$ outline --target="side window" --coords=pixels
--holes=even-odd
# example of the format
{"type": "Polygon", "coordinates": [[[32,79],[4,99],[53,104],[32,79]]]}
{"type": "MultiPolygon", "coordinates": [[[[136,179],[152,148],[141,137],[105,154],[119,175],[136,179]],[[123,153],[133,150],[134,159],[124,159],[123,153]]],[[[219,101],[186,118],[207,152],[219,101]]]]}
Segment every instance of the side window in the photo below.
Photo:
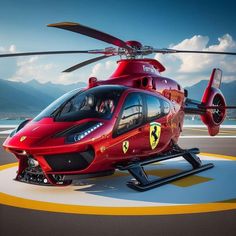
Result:
{"type": "Polygon", "coordinates": [[[128,96],[125,101],[123,106],[121,118],[120,118],[117,129],[117,134],[121,134],[126,132],[136,127],[142,123],[143,115],[143,108],[142,99],[140,95],[136,93],[135,93],[128,95],[128,96]]]}
{"type": "Polygon", "coordinates": [[[152,120],[156,118],[159,118],[169,113],[170,109],[170,107],[169,103],[157,97],[149,95],[146,95],[147,111],[147,117],[148,121],[152,120]]]}
{"type": "Polygon", "coordinates": [[[163,106],[164,107],[163,111],[164,115],[168,114],[170,111],[170,106],[168,102],[164,101],[163,106]]]}
{"type": "Polygon", "coordinates": [[[157,118],[161,116],[161,99],[160,101],[157,97],[146,95],[147,109],[147,116],[148,120],[153,120],[151,119],[157,118]]]}

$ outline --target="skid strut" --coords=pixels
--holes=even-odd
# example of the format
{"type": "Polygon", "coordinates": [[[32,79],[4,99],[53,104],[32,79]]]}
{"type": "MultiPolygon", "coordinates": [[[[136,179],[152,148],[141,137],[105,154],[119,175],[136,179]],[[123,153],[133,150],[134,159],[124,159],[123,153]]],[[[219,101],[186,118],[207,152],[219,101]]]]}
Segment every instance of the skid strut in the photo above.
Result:
{"type": "Polygon", "coordinates": [[[127,182],[127,186],[135,190],[140,191],[145,191],[171,182],[197,173],[208,169],[214,167],[214,163],[210,163],[202,165],[201,161],[196,154],[199,154],[199,148],[194,148],[185,150],[175,145],[175,149],[171,152],[163,155],[157,156],[153,156],[143,161],[139,161],[126,165],[120,165],[116,167],[120,170],[128,170],[131,175],[135,178],[135,181],[131,181],[127,182]],[[183,171],[179,173],[166,177],[153,180],[149,179],[145,171],[143,166],[162,161],[174,158],[180,157],[181,155],[185,160],[191,164],[192,169],[183,171]]]}

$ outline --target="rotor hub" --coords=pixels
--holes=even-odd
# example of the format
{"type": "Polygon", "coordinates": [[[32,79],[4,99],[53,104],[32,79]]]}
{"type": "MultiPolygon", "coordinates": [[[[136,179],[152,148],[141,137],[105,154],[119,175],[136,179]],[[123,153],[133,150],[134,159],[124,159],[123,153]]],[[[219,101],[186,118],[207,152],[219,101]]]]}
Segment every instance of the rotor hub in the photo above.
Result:
{"type": "Polygon", "coordinates": [[[121,54],[125,55],[127,59],[133,59],[137,57],[138,56],[142,56],[142,52],[143,46],[140,42],[132,40],[124,42],[126,43],[126,44],[130,49],[131,50],[127,49],[123,50],[120,54],[121,56],[121,54]]]}
{"type": "Polygon", "coordinates": [[[142,49],[143,46],[140,42],[136,41],[126,41],[126,45],[127,45],[134,49],[138,50],[142,49]]]}

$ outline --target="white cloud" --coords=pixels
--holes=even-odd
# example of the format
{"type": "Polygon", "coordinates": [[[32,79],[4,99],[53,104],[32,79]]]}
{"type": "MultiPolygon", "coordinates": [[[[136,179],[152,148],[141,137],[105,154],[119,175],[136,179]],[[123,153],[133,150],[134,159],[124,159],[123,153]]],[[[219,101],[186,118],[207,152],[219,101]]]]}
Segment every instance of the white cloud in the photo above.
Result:
{"type": "Polygon", "coordinates": [[[110,60],[103,63],[101,62],[96,64],[92,69],[92,74],[91,72],[90,76],[93,76],[98,78],[98,80],[103,80],[108,78],[113,73],[117,66],[117,65],[116,61],[112,61],[110,60]]]}
{"type": "Polygon", "coordinates": [[[17,62],[16,64],[17,66],[14,75],[9,78],[8,79],[12,81],[16,81],[27,82],[33,79],[34,79],[40,82],[40,83],[44,83],[48,82],[66,84],[76,83],[76,82],[80,81],[87,82],[85,81],[88,77],[88,74],[87,76],[83,73],[78,74],[74,73],[62,73],[60,72],[64,69],[63,65],[59,65],[58,63],[53,61],[47,62],[45,61],[43,57],[35,56],[31,56],[33,57],[21,57],[17,58],[17,62]]]}
{"type": "Polygon", "coordinates": [[[11,53],[15,53],[16,51],[16,46],[15,45],[11,45],[9,48],[9,52],[11,53]]]}
{"type": "MultiPolygon", "coordinates": [[[[46,57],[40,56],[31,56],[29,57],[18,57],[14,58],[15,67],[14,67],[13,73],[7,73],[11,76],[5,77],[2,71],[1,73],[2,77],[8,79],[12,81],[16,81],[27,82],[33,79],[37,80],[41,83],[51,82],[55,83],[68,84],[79,82],[87,82],[90,76],[95,76],[99,79],[107,79],[111,75],[114,70],[116,66],[115,61],[108,61],[101,63],[93,64],[87,67],[81,69],[77,71],[69,73],[60,73],[66,67],[63,62],[51,60],[46,57]]],[[[0,47],[0,53],[16,53],[16,45],[11,45],[8,47],[0,47]]],[[[5,64],[7,64],[13,68],[7,59],[5,64]]],[[[7,68],[4,69],[7,70],[7,68]]]]}
{"type": "Polygon", "coordinates": [[[233,76],[228,75],[224,75],[223,77],[223,81],[227,83],[230,82],[234,81],[235,79],[236,81],[236,75],[231,75],[233,76]]]}
{"type": "Polygon", "coordinates": [[[57,67],[52,63],[48,64],[40,63],[39,58],[40,57],[34,56],[30,57],[24,58],[17,58],[17,69],[15,73],[10,79],[10,80],[26,82],[35,79],[42,83],[50,81],[51,76],[53,76],[55,67],[57,67]]]}
{"type": "Polygon", "coordinates": [[[81,73],[80,76],[76,75],[75,73],[59,73],[58,77],[55,79],[54,83],[67,84],[75,83],[81,81],[79,82],[83,81],[81,82],[88,82],[84,79],[88,78],[86,77],[81,76],[81,73]]]}
{"type": "MultiPolygon", "coordinates": [[[[16,69],[16,58],[0,58],[0,69],[1,67],[0,74],[0,79],[5,79],[10,77],[15,73],[16,69]]],[[[0,54],[16,53],[16,46],[12,44],[13,45],[7,46],[0,46],[0,54]]]]}
{"type": "Polygon", "coordinates": [[[3,53],[15,53],[16,51],[16,46],[12,44],[13,45],[11,45],[8,47],[4,47],[0,46],[0,52],[3,53]]]}
{"type": "MultiPolygon", "coordinates": [[[[174,79],[179,78],[183,82],[187,82],[187,75],[190,80],[196,82],[200,81],[203,75],[209,74],[208,80],[212,69],[216,67],[223,69],[224,81],[231,81],[236,79],[236,57],[232,56],[221,55],[199,54],[183,54],[172,54],[166,55],[156,54],[155,58],[164,64],[167,70],[164,75],[171,76],[175,76],[174,79]]],[[[209,45],[209,38],[205,36],[196,35],[189,39],[184,40],[178,44],[174,45],[170,45],[170,48],[181,50],[189,50],[212,51],[236,51],[236,43],[232,37],[228,34],[226,34],[218,39],[218,44],[213,45],[209,45]]]]}
{"type": "MultiPolygon", "coordinates": [[[[12,81],[16,81],[27,82],[34,79],[42,83],[50,82],[57,83],[68,84],[75,83],[79,81],[87,82],[89,76],[89,72],[85,73],[70,73],[60,73],[64,69],[64,63],[59,61],[52,60],[48,57],[38,56],[31,56],[29,57],[11,57],[1,60],[0,64],[1,68],[5,68],[0,71],[0,78],[7,79],[12,81]]],[[[0,46],[0,54],[9,53],[16,53],[17,51],[16,46],[12,44],[13,45],[7,46],[0,46]]]]}

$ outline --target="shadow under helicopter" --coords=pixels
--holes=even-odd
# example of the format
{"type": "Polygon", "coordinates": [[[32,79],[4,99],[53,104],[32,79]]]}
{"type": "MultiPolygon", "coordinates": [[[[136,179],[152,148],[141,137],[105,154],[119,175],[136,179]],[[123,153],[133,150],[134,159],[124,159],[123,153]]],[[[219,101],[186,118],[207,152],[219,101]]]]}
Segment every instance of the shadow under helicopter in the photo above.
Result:
{"type": "MultiPolygon", "coordinates": [[[[196,175],[190,176],[180,180],[175,181],[169,184],[143,192],[137,192],[127,187],[126,182],[131,180],[131,177],[128,172],[122,172],[118,171],[112,176],[73,181],[72,185],[77,188],[73,191],[82,191],[93,195],[113,198],[114,199],[147,202],[155,204],[191,204],[195,203],[218,202],[230,199],[236,199],[236,188],[235,181],[236,161],[226,160],[207,160],[202,162],[205,163],[212,162],[215,166],[214,168],[207,170],[196,175]]],[[[164,177],[168,175],[174,174],[186,169],[191,168],[185,161],[173,161],[166,161],[161,164],[154,164],[145,169],[150,178],[164,177]]]]}

